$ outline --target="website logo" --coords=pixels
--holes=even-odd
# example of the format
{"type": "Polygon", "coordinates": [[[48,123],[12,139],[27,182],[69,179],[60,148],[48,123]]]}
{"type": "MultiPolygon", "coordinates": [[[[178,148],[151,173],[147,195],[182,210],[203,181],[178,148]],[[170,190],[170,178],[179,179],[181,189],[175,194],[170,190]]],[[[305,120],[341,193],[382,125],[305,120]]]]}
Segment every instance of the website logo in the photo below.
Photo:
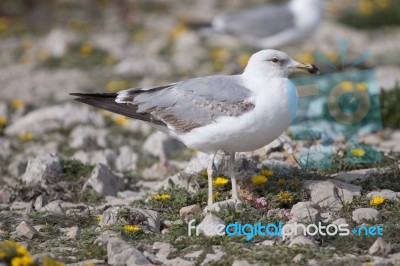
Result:
{"type": "Polygon", "coordinates": [[[264,224],[260,222],[252,224],[248,223],[244,224],[237,222],[226,225],[222,223],[216,225],[210,224],[203,224],[195,225],[196,221],[193,219],[188,222],[188,236],[192,236],[194,230],[196,237],[202,233],[209,236],[213,235],[214,236],[245,236],[247,241],[253,240],[252,239],[257,236],[266,237],[280,237],[284,240],[293,236],[301,235],[308,236],[313,236],[317,235],[324,236],[333,236],[337,235],[342,236],[348,236],[352,234],[359,236],[383,236],[383,228],[379,226],[366,226],[364,225],[350,230],[350,224],[329,224],[325,225],[320,222],[313,224],[306,225],[301,223],[287,223],[284,226],[282,222],[264,224]]]}

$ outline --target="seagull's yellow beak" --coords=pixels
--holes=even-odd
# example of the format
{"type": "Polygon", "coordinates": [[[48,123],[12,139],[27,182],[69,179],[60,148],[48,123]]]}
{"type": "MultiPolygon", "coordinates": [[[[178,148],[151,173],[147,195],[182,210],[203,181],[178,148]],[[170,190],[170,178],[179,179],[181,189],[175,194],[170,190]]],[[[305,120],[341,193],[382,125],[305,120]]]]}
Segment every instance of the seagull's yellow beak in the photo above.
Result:
{"type": "Polygon", "coordinates": [[[295,72],[306,72],[312,74],[320,74],[320,72],[318,68],[314,65],[312,64],[308,64],[300,63],[296,62],[296,64],[290,68],[295,72]]]}

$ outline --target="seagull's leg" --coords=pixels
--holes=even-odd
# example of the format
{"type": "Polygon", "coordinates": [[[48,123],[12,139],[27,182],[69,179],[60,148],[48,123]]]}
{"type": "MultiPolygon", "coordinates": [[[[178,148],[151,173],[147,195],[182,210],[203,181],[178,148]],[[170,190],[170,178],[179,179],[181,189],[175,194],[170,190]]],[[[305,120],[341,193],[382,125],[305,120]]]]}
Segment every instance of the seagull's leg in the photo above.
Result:
{"type": "Polygon", "coordinates": [[[208,166],[207,170],[208,176],[208,206],[212,205],[213,203],[213,174],[215,166],[214,164],[214,160],[216,156],[217,152],[214,152],[211,157],[211,161],[208,166]]]}
{"type": "Polygon", "coordinates": [[[238,200],[237,185],[235,175],[235,152],[231,152],[230,154],[229,163],[229,169],[231,178],[232,190],[232,199],[237,200],[238,200]]]}

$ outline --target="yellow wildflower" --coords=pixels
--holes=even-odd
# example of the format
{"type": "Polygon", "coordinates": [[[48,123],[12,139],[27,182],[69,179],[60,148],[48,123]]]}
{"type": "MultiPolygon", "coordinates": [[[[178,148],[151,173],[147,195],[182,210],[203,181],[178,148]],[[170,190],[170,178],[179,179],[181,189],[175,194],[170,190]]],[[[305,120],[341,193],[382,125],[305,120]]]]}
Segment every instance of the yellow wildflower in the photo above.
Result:
{"type": "Polygon", "coordinates": [[[18,245],[16,248],[16,251],[17,255],[22,256],[28,255],[29,254],[26,248],[22,245],[18,245]]]}
{"type": "Polygon", "coordinates": [[[378,206],[384,203],[386,199],[384,198],[386,197],[380,196],[377,196],[373,197],[370,201],[370,205],[373,206],[378,206]]]}
{"type": "Polygon", "coordinates": [[[273,171],[266,169],[262,170],[261,171],[261,175],[266,176],[264,177],[269,177],[273,175],[273,171]]]}
{"type": "Polygon", "coordinates": [[[279,200],[285,203],[289,203],[293,201],[294,197],[289,192],[285,191],[280,191],[282,192],[279,192],[277,196],[279,200]]]}
{"type": "Polygon", "coordinates": [[[57,261],[51,258],[46,256],[46,257],[43,258],[42,266],[64,266],[65,264],[59,261],[57,261]]]}
{"type": "Polygon", "coordinates": [[[0,259],[4,259],[10,256],[11,260],[8,265],[15,266],[29,266],[33,265],[33,260],[31,256],[27,250],[24,246],[14,241],[5,241],[0,243],[0,259]]]}
{"type": "Polygon", "coordinates": [[[284,185],[286,182],[285,178],[279,178],[278,183],[280,185],[284,185]]]}
{"type": "Polygon", "coordinates": [[[31,133],[23,133],[19,135],[19,139],[22,141],[27,142],[32,140],[33,138],[33,134],[31,133]]]}
{"type": "Polygon", "coordinates": [[[98,222],[102,221],[103,217],[102,215],[98,215],[96,219],[98,220],[96,221],[100,221],[98,222]]]}
{"type": "Polygon", "coordinates": [[[213,181],[213,185],[216,187],[220,187],[225,185],[230,181],[226,178],[222,177],[218,177],[213,181]]]}
{"type": "Polygon", "coordinates": [[[4,117],[0,116],[0,127],[4,127],[7,123],[7,119],[4,117]]]}
{"type": "Polygon", "coordinates": [[[174,39],[177,39],[184,35],[188,30],[187,27],[182,24],[177,24],[172,28],[170,32],[170,36],[174,39]]]}
{"type": "Polygon", "coordinates": [[[160,200],[165,201],[170,199],[171,197],[171,195],[167,194],[156,194],[151,197],[156,200],[160,200]]]}
{"type": "Polygon", "coordinates": [[[268,179],[266,176],[262,175],[257,175],[251,178],[252,183],[256,185],[260,185],[265,183],[269,180],[268,179]]]}
{"type": "Polygon", "coordinates": [[[26,256],[19,257],[15,257],[11,259],[11,266],[28,266],[33,265],[33,260],[31,256],[30,255],[26,255],[26,256]]]}
{"type": "Polygon", "coordinates": [[[353,149],[351,150],[351,154],[357,157],[363,157],[365,154],[365,150],[361,148],[356,148],[358,149],[353,149]]]}
{"type": "Polygon", "coordinates": [[[121,80],[111,80],[107,85],[107,89],[109,92],[113,92],[113,93],[121,90],[129,88],[129,83],[125,81],[121,80]]]}
{"type": "Polygon", "coordinates": [[[124,231],[129,232],[135,232],[141,230],[141,228],[136,226],[130,225],[126,225],[123,227],[124,231]]]}
{"type": "Polygon", "coordinates": [[[25,104],[24,101],[23,101],[20,99],[15,99],[11,101],[11,107],[14,109],[18,109],[23,108],[25,104]]]}
{"type": "Polygon", "coordinates": [[[126,117],[122,116],[116,116],[113,120],[116,124],[121,125],[126,125],[128,123],[128,119],[126,117]]]}
{"type": "Polygon", "coordinates": [[[80,48],[80,54],[86,57],[91,55],[93,52],[93,45],[91,43],[87,42],[87,43],[82,44],[80,48]]]}

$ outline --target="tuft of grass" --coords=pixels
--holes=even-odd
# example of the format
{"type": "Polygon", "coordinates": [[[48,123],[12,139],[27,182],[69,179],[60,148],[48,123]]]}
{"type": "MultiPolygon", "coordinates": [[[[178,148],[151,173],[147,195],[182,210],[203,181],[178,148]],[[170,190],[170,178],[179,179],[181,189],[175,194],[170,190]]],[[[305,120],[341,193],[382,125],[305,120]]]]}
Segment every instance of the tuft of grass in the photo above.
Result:
{"type": "Polygon", "coordinates": [[[362,182],[361,183],[362,188],[364,191],[368,191],[382,189],[389,189],[395,191],[400,191],[400,172],[399,167],[395,166],[386,171],[383,171],[374,175],[362,182]]]}
{"type": "Polygon", "coordinates": [[[28,214],[29,219],[31,220],[33,224],[44,224],[55,225],[60,228],[70,227],[74,226],[78,226],[80,228],[97,225],[98,222],[95,215],[89,212],[83,213],[71,213],[67,215],[63,214],[51,213],[32,212],[28,214]]]}
{"type": "Polygon", "coordinates": [[[106,245],[100,245],[94,244],[94,240],[98,237],[98,232],[96,232],[96,227],[94,226],[90,226],[92,227],[88,227],[81,230],[81,236],[79,240],[76,244],[77,246],[77,251],[75,255],[78,259],[78,261],[90,259],[106,259],[107,255],[107,252],[106,245]]]}
{"type": "Polygon", "coordinates": [[[382,119],[383,125],[386,128],[400,129],[400,115],[398,115],[400,112],[400,105],[398,104],[400,100],[400,86],[398,83],[395,88],[391,90],[386,91],[382,90],[380,98],[380,102],[382,119]]]}
{"type": "Polygon", "coordinates": [[[79,202],[90,204],[97,205],[103,202],[104,201],[104,197],[95,191],[91,189],[86,189],[79,193],[79,202]]]}
{"type": "Polygon", "coordinates": [[[94,167],[93,165],[85,164],[78,160],[72,159],[64,159],[62,162],[63,169],[63,173],[65,177],[66,180],[71,181],[76,181],[82,178],[89,176],[89,175],[92,171],[94,167]]]}
{"type": "Polygon", "coordinates": [[[198,203],[195,199],[194,195],[191,194],[183,188],[173,187],[168,188],[170,189],[159,191],[158,195],[159,194],[164,194],[171,195],[170,199],[164,200],[158,200],[153,198],[146,204],[151,208],[157,209],[158,210],[162,210],[161,217],[162,221],[164,219],[173,220],[180,219],[179,210],[183,207],[198,203]]]}

